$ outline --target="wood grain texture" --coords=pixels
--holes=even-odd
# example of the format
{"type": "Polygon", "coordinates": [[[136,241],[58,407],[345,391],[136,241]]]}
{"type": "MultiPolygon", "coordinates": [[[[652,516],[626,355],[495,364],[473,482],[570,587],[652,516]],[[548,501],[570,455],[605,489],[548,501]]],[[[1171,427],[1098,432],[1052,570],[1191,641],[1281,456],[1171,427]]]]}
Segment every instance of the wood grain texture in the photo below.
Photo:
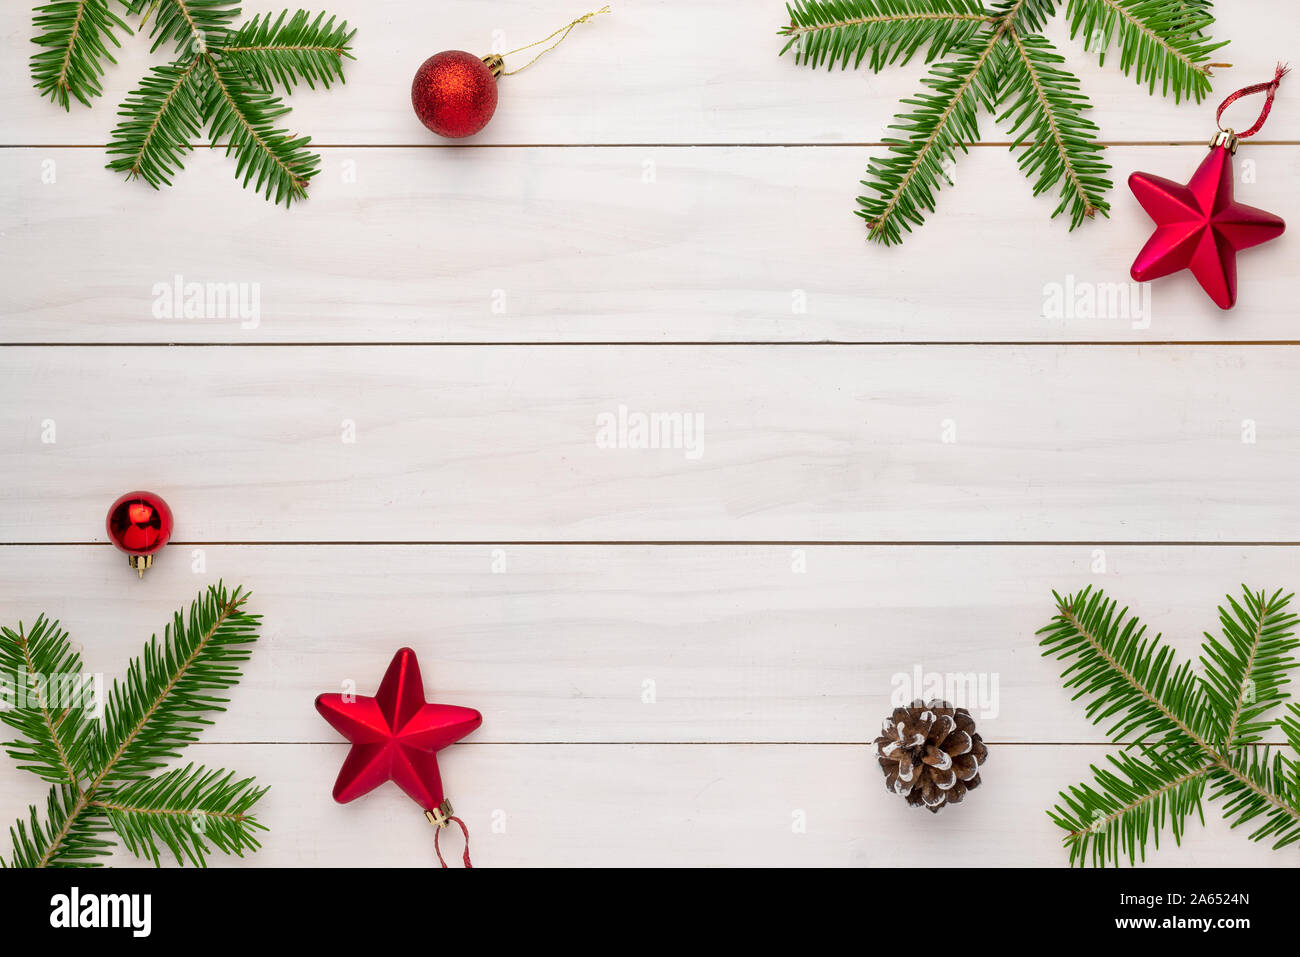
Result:
{"type": "MultiPolygon", "coordinates": [[[[472,144],[751,143],[879,143],[902,98],[917,93],[926,68],[918,61],[880,73],[814,70],[777,55],[785,41],[776,32],[788,19],[782,2],[741,0],[621,0],[613,12],[576,29],[564,46],[525,72],[503,80],[497,116],[472,144]]],[[[335,92],[294,92],[291,124],[323,144],[436,144],[410,110],[410,81],[420,62],[439,50],[459,48],[482,54],[513,48],[540,38],[599,3],[568,0],[384,0],[332,0],[309,7],[338,14],[357,27],[356,62],[348,65],[347,83],[335,92]]],[[[1202,143],[1213,130],[1213,104],[1233,89],[1270,78],[1275,60],[1300,46],[1300,22],[1274,0],[1217,4],[1216,36],[1233,41],[1220,58],[1236,65],[1216,76],[1210,103],[1180,105],[1148,94],[1111,59],[1103,66],[1070,37],[1058,15],[1048,31],[1095,106],[1094,119],[1106,140],[1202,143]]],[[[114,124],[116,107],[156,58],[149,57],[145,39],[128,37],[104,83],[105,94],[93,109],[76,108],[69,117],[32,93],[26,67],[30,50],[30,5],[11,3],[0,14],[5,46],[0,61],[0,114],[6,117],[2,142],[32,144],[103,144],[114,124]]],[[[1300,139],[1297,91],[1284,87],[1264,139],[1300,139]]],[[[247,14],[284,9],[282,0],[245,0],[241,6],[247,14]]],[[[1007,130],[986,116],[981,129],[986,140],[1006,141],[1007,130]]],[[[1236,109],[1253,119],[1255,108],[1246,103],[1236,109]]]]}
{"type": "Polygon", "coordinates": [[[990,742],[1107,743],[1106,729],[1092,726],[1059,685],[1060,664],[1041,656],[1034,633],[1054,615],[1052,592],[1102,586],[1187,657],[1198,657],[1203,631],[1218,632],[1216,605],[1233,582],[1268,590],[1294,582],[1297,548],[1070,547],[314,546],[172,546],[159,557],[144,583],[128,580],[124,559],[105,545],[0,549],[1,623],[31,622],[42,609],[57,613],[90,668],[112,682],[183,601],[217,578],[253,590],[250,610],[264,614],[263,638],[228,711],[203,738],[213,742],[332,742],[337,738],[311,707],[316,694],[344,689],[373,694],[395,648],[406,645],[418,651],[430,699],[479,708],[486,718],[478,742],[869,742],[892,704],[933,693],[914,685],[914,672],[955,676],[949,696],[976,714],[990,742]]]}
{"type": "MultiPolygon", "coordinates": [[[[1085,779],[1089,764],[1105,761],[1105,749],[1094,747],[1005,746],[991,751],[983,786],[963,804],[930,819],[887,792],[864,746],[464,745],[447,750],[441,760],[449,796],[470,829],[475,866],[873,866],[1065,866],[1058,830],[1045,815],[1060,789],[1085,779]]],[[[242,861],[217,855],[214,866],[427,866],[435,864],[431,828],[407,797],[391,784],[348,806],[335,805],[328,794],[347,745],[198,745],[189,750],[195,760],[275,782],[258,809],[270,829],[262,851],[242,861]]],[[[1210,805],[1205,828],[1194,822],[1180,848],[1167,836],[1147,863],[1164,867],[1277,866],[1282,856],[1227,828],[1210,805]]],[[[14,816],[43,794],[27,776],[0,776],[0,810],[14,816]]],[[[453,857],[461,845],[456,834],[443,846],[453,857]]],[[[114,863],[139,864],[120,849],[114,863]]]]}
{"type": "MultiPolygon", "coordinates": [[[[869,150],[716,148],[526,149],[473,152],[328,149],[310,201],[287,213],[235,185],[233,164],[216,152],[195,153],[173,188],[158,194],[139,184],[116,184],[95,150],[30,149],[0,150],[0,177],[16,186],[0,194],[0,249],[10,284],[0,342],[333,342],[994,341],[1299,340],[1290,293],[1293,251],[1284,239],[1241,255],[1241,304],[1225,315],[1186,274],[1142,287],[1129,281],[1129,266],[1153,228],[1122,182],[1132,169],[1189,177],[1205,150],[1194,147],[1109,149],[1117,176],[1113,217],[1068,233],[1066,221],[1049,219],[1055,200],[1034,197],[1005,149],[981,148],[964,157],[929,226],[894,250],[868,245],[854,199],[869,150]],[[167,297],[179,278],[183,284],[240,284],[248,312],[211,303],[195,314],[167,297]],[[71,276],[66,252],[93,237],[129,236],[130,256],[78,256],[71,276]],[[53,162],[56,183],[42,183],[53,162]]],[[[1239,186],[1238,197],[1291,216],[1300,206],[1300,147],[1242,148],[1239,166],[1254,179],[1239,186]]]]}
{"type": "MultiPolygon", "coordinates": [[[[993,347],[636,347],[260,348],[256,349],[10,348],[0,351],[0,378],[17,401],[0,408],[6,542],[101,541],[104,502],[147,477],[182,516],[181,540],[209,542],[424,541],[1237,541],[1280,542],[1300,540],[1300,512],[1292,469],[1300,444],[1293,413],[1300,395],[1293,349],[993,347]],[[601,416],[618,418],[619,410],[680,415],[699,425],[694,446],[685,431],[660,434],[662,448],[602,447],[601,416]]],[[[638,436],[615,426],[606,437],[617,446],[633,446],[638,436]]]]}
{"type": "MultiPolygon", "coordinates": [[[[312,697],[350,680],[370,693],[397,646],[418,649],[430,699],[481,708],[483,729],[441,756],[448,793],[472,828],[477,865],[1063,866],[1058,832],[1043,812],[1109,750],[1037,650],[1033,632],[1052,615],[1050,591],[1102,585],[1189,656],[1237,583],[1294,589],[1300,543],[1297,292],[1289,239],[1244,254],[1239,308],[1223,315],[1183,276],[1129,301],[1128,264],[1150,229],[1122,182],[1136,168],[1182,178],[1199,162],[1218,98],[1270,74],[1275,59],[1300,45],[1300,20],[1266,0],[1218,4],[1218,34],[1233,41],[1209,103],[1177,105],[1149,96],[1054,25],[1050,33],[1093,102],[1116,181],[1113,218],[1069,234],[1024,182],[990,118],[927,226],[897,250],[868,247],[853,204],[867,159],[925,70],[919,63],[878,74],[812,71],[778,57],[781,2],[624,0],[526,73],[507,79],[494,123],[467,144],[436,142],[410,114],[409,79],[419,62],[440,48],[507,49],[543,36],[584,9],[567,0],[328,0],[360,29],[346,87],[294,94],[291,126],[314,135],[325,164],[308,202],[286,213],[236,186],[231,162],[200,148],[169,191],[121,184],[102,165],[116,107],[151,62],[142,38],[129,38],[95,108],[64,114],[30,90],[30,3],[0,10],[0,622],[59,616],[91,666],[111,680],[179,605],[216,578],[252,587],[264,634],[229,710],[185,757],[253,775],[273,788],[260,808],[272,831],[261,854],[228,866],[429,865],[431,829],[392,786],[344,808],[328,799],[345,748],[312,710],[312,697]],[[868,748],[898,678],[918,669],[986,679],[980,726],[993,746],[985,786],[962,807],[926,821],[885,793],[868,748]],[[177,537],[141,583],[103,540],[103,511],[118,493],[144,484],[165,494],[178,515],[177,537]],[[597,416],[620,410],[702,416],[702,451],[600,447],[597,416]],[[257,315],[167,313],[160,297],[175,278],[257,295],[257,315]]],[[[1285,83],[1264,136],[1238,154],[1238,198],[1293,218],[1300,200],[1300,87],[1285,83]]],[[[1294,866],[1300,861],[1231,833],[1210,811],[1208,826],[1150,859],[1167,867],[1294,866]]],[[[0,759],[0,821],[17,818],[45,787],[0,759]]],[[[279,0],[246,0],[247,14],[283,8],[279,0]]]]}

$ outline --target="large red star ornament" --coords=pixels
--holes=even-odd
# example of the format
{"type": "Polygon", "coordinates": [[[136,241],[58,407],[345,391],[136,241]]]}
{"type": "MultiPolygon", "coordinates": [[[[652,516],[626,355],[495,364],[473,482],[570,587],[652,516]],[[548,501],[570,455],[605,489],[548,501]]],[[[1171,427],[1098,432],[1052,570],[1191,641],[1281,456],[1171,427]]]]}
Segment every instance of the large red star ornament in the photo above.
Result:
{"type": "Polygon", "coordinates": [[[1130,272],[1135,280],[1147,282],[1188,268],[1213,301],[1222,309],[1232,308],[1237,298],[1236,252],[1281,236],[1285,229],[1284,220],[1263,210],[1235,202],[1232,153],[1225,145],[1215,144],[1187,185],[1146,173],[1133,173],[1128,182],[1139,203],[1156,223],[1156,229],[1136,259],[1130,272]]]}
{"type": "Polygon", "coordinates": [[[467,736],[482,724],[482,716],[477,710],[456,706],[426,703],[418,663],[414,651],[404,647],[394,655],[375,697],[323,693],[316,700],[317,711],[352,744],[332,791],[336,802],[348,803],[391,779],[427,812],[438,810],[445,800],[435,752],[467,736]]]}

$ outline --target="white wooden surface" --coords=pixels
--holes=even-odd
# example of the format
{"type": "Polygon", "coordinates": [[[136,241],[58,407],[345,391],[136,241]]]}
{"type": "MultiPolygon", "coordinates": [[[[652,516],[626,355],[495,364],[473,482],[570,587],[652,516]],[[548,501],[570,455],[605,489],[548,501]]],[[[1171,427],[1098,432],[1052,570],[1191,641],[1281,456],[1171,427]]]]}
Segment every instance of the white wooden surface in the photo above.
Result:
{"type": "MultiPolygon", "coordinates": [[[[0,621],[60,616],[94,667],[112,676],[175,608],[216,577],[252,587],[265,634],[242,687],[193,756],[269,782],[266,847],[248,865],[427,864],[428,824],[391,788],[341,808],[328,795],[345,747],[315,715],[311,698],[349,679],[370,692],[396,646],[418,649],[431,699],[480,707],[484,728],[443,755],[444,777],[482,865],[583,864],[1063,864],[1045,808],[1107,750],[1032,639],[1051,612],[1050,590],[1104,585],[1191,655],[1225,590],[1298,585],[1296,282],[1289,238],[1242,256],[1240,306],[1224,316],[1185,278],[1156,286],[1146,321],[1044,315],[1052,284],[1121,282],[1148,227],[1121,185],[1133,168],[1185,176],[1199,159],[1213,107],[1159,102],[1055,33],[1095,105],[1117,182],[1113,218],[1069,235],[1029,193],[991,120],[928,226],[897,251],[868,247],[851,208],[866,157],[921,69],[817,74],[777,58],[781,3],[627,0],[504,88],[498,117],[467,149],[432,142],[410,115],[406,92],[413,66],[436,49],[518,46],[580,12],[571,2],[329,2],[358,26],[358,60],[340,92],[295,95],[292,122],[321,143],[325,166],[308,203],[287,213],[237,189],[222,155],[199,149],[170,192],[117,184],[102,164],[115,106],[149,61],[139,41],[129,42],[97,108],[66,116],[31,94],[26,74],[30,10],[16,3],[0,14],[0,269],[0,621]],[[996,675],[999,707],[980,723],[993,746],[986,787],[955,812],[923,820],[885,793],[867,750],[897,674],[914,669],[996,675]],[[116,493],[143,484],[166,494],[178,514],[177,538],[141,584],[103,540],[102,513],[116,493]],[[599,448],[595,417],[619,408],[703,416],[703,453],[599,448]],[[259,318],[162,319],[153,313],[154,285],[186,280],[259,284],[259,318]]],[[[1286,85],[1260,144],[1243,148],[1239,198],[1294,217],[1300,194],[1300,97],[1286,85]]],[[[1300,40],[1300,17],[1267,0],[1222,4],[1219,34],[1233,39],[1216,93],[1259,79],[1300,40]]],[[[1170,866],[1295,865],[1212,820],[1153,860],[1170,866]]],[[[44,791],[11,766],[0,772],[0,819],[11,819],[44,791]]]]}
{"type": "MultiPolygon", "coordinates": [[[[0,151],[0,176],[16,186],[0,194],[0,243],[6,267],[25,281],[10,292],[11,312],[0,335],[12,342],[216,342],[246,344],[327,342],[1000,342],[1292,340],[1298,338],[1288,276],[1294,257],[1284,243],[1273,243],[1242,256],[1239,311],[1226,318],[1187,275],[1150,287],[1149,311],[1100,318],[1048,309],[1053,289],[1127,281],[1132,257],[1148,237],[1150,222],[1121,185],[1110,220],[1070,234],[1048,218],[1053,205],[1033,198],[1005,149],[981,148],[964,157],[933,224],[896,249],[866,247],[861,219],[852,214],[869,147],[649,147],[450,150],[326,148],[310,202],[288,214],[234,188],[225,156],[200,150],[169,193],[118,188],[98,149],[41,148],[0,151]],[[153,287],[180,274],[186,281],[258,283],[261,310],[256,326],[233,317],[159,319],[153,313],[153,287]],[[89,236],[114,236],[134,220],[130,257],[96,257],[78,263],[75,283],[64,257],[48,255],[74,230],[89,236]],[[40,184],[45,162],[54,162],[58,183],[40,184]],[[231,241],[236,235],[256,235],[257,243],[231,241]],[[180,247],[168,222],[185,231],[180,247]]],[[[1248,152],[1260,182],[1241,191],[1282,211],[1300,202],[1300,149],[1267,145],[1248,152]]],[[[1116,171],[1144,168],[1190,175],[1204,146],[1111,148],[1116,171]]]]}

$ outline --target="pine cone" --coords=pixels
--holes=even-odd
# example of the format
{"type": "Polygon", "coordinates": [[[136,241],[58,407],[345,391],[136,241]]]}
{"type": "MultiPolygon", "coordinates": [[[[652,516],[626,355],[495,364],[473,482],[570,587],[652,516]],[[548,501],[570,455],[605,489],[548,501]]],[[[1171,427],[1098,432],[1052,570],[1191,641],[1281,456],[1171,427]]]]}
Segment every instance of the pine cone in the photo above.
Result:
{"type": "Polygon", "coordinates": [[[883,725],[883,733],[874,743],[888,791],[905,796],[910,806],[925,806],[935,814],[946,805],[960,803],[966,792],[980,785],[979,766],[986,760],[987,751],[968,711],[936,699],[926,703],[917,698],[909,707],[896,708],[883,725]]]}

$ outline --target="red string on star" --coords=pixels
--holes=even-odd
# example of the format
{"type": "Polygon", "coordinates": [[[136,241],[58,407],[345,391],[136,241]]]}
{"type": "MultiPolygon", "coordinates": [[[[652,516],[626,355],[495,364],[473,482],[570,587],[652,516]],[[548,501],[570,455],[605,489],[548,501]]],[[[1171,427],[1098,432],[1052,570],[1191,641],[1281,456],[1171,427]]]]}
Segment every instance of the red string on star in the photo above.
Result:
{"type": "Polygon", "coordinates": [[[1271,111],[1281,79],[1289,72],[1289,66],[1279,63],[1276,68],[1275,77],[1270,81],[1245,87],[1229,95],[1218,107],[1216,118],[1220,130],[1226,132],[1222,124],[1222,117],[1227,108],[1240,99],[1263,92],[1267,93],[1266,100],[1256,121],[1250,128],[1242,132],[1236,133],[1237,139],[1244,139],[1257,134],[1266,121],[1271,111]]]}

